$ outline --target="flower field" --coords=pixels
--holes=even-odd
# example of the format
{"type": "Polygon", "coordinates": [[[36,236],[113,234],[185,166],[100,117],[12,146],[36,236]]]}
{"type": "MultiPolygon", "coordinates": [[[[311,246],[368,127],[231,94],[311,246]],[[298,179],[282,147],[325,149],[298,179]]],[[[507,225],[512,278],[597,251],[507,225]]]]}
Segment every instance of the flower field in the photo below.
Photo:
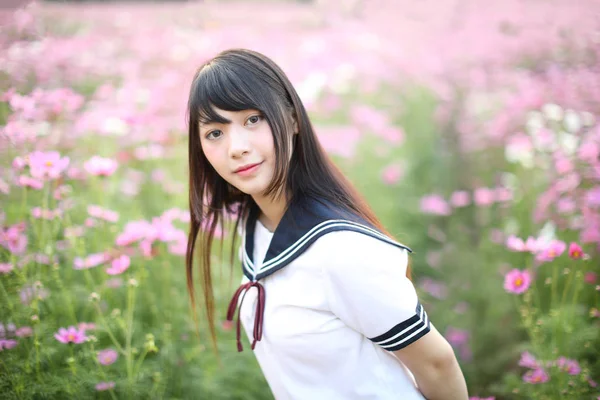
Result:
{"type": "Polygon", "coordinates": [[[221,227],[213,258],[219,352],[213,351],[201,304],[196,325],[186,289],[184,260],[189,219],[185,110],[192,76],[201,62],[227,48],[244,47],[263,52],[283,67],[305,103],[322,144],[367,199],[388,230],[414,250],[412,278],[431,320],[455,348],[473,399],[600,399],[600,26],[597,2],[506,0],[502,2],[354,0],[301,2],[273,0],[260,2],[88,3],[32,3],[19,9],[0,9],[0,395],[1,399],[268,399],[273,398],[251,351],[237,352],[234,333],[225,319],[227,303],[242,275],[239,264],[217,250],[230,244],[232,226],[221,227]]]}

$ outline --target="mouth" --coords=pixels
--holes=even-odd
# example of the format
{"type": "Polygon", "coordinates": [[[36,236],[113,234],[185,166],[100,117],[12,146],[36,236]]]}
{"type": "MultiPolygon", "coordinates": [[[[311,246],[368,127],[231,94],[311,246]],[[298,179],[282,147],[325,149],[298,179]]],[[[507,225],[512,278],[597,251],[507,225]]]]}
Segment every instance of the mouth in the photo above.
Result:
{"type": "Polygon", "coordinates": [[[259,163],[249,164],[241,167],[234,171],[235,173],[240,174],[246,174],[252,172],[258,168],[262,163],[263,162],[259,163]]]}

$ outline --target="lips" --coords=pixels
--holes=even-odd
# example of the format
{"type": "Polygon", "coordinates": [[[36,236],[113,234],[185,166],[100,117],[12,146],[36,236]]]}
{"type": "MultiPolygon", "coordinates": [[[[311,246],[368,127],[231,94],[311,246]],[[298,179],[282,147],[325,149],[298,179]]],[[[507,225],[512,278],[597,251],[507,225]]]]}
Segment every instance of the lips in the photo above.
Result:
{"type": "Polygon", "coordinates": [[[261,163],[255,163],[251,164],[248,164],[243,166],[239,168],[234,171],[236,173],[242,172],[250,169],[260,164],[261,163]]]}

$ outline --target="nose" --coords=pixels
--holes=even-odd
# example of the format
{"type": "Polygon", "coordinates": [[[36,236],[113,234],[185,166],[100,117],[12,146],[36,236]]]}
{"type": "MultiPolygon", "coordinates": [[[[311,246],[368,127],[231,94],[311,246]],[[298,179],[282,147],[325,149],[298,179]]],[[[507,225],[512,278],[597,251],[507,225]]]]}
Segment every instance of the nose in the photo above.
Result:
{"type": "Polygon", "coordinates": [[[251,145],[249,136],[248,131],[240,127],[231,126],[230,134],[229,149],[230,157],[235,158],[240,158],[245,153],[249,153],[251,150],[251,145]]]}

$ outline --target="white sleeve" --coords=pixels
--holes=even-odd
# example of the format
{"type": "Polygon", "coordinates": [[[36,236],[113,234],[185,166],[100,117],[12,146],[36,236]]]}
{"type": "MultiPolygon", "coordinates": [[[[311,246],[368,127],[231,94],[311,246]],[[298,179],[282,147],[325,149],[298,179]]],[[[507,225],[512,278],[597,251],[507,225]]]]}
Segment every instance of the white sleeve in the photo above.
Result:
{"type": "Polygon", "coordinates": [[[346,324],[386,350],[395,351],[403,348],[427,334],[430,330],[430,324],[426,313],[419,301],[413,284],[406,276],[408,260],[408,251],[358,232],[344,231],[328,233],[319,239],[324,249],[328,249],[327,263],[322,267],[328,301],[332,312],[346,324]]]}

